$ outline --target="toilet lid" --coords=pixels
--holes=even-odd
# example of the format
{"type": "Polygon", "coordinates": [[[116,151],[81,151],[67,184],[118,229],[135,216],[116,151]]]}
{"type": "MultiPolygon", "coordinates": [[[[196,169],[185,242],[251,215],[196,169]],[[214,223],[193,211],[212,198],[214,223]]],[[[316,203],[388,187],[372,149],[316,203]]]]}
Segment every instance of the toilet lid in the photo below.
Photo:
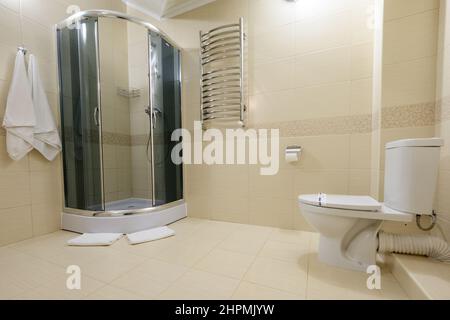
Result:
{"type": "Polygon", "coordinates": [[[339,195],[317,194],[312,195],[303,195],[299,197],[299,201],[304,204],[323,207],[358,211],[376,211],[381,210],[382,206],[379,202],[372,198],[368,196],[357,196],[339,195]]]}

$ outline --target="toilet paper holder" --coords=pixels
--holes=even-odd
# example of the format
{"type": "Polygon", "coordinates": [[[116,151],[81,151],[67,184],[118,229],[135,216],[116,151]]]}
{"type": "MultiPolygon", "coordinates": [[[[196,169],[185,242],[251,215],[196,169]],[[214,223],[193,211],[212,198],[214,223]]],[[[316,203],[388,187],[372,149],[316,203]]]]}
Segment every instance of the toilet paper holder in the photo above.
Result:
{"type": "Polygon", "coordinates": [[[300,146],[288,146],[285,151],[285,157],[288,163],[289,162],[294,162],[299,161],[300,156],[302,151],[302,147],[300,146]]]}

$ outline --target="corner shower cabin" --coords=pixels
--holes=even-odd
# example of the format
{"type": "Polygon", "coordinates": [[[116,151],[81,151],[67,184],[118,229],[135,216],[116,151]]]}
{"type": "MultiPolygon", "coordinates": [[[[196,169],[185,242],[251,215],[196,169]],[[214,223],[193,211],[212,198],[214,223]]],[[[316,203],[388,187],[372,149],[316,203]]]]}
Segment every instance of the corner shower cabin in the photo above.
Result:
{"type": "Polygon", "coordinates": [[[60,86],[61,127],[63,144],[64,194],[63,229],[80,232],[132,232],[167,224],[186,216],[186,209],[183,197],[183,174],[181,165],[175,165],[171,160],[171,151],[175,142],[171,142],[172,131],[181,127],[181,51],[167,36],[150,24],[122,13],[95,10],[78,13],[57,26],[58,61],[60,86]]]}

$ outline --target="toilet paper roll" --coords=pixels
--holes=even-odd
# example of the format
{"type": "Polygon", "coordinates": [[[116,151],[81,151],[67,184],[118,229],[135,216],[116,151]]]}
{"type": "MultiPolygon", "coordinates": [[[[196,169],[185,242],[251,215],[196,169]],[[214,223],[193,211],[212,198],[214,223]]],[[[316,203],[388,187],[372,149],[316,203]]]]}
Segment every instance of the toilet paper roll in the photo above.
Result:
{"type": "Polygon", "coordinates": [[[297,153],[286,153],[285,155],[285,159],[287,163],[291,163],[298,162],[299,158],[297,153]]]}

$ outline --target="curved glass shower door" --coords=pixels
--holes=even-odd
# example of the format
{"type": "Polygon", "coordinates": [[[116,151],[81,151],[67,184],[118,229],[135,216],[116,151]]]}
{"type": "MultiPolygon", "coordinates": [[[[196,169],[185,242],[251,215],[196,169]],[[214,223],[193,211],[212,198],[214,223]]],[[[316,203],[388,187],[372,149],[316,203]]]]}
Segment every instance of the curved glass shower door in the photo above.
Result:
{"type": "Polygon", "coordinates": [[[171,141],[171,136],[173,131],[182,127],[181,106],[181,72],[180,51],[158,34],[150,31],[151,73],[150,72],[151,83],[151,100],[153,119],[152,118],[153,162],[153,197],[156,205],[160,205],[169,203],[183,199],[183,176],[182,165],[175,165],[171,158],[171,153],[173,148],[178,142],[171,141]]]}
{"type": "Polygon", "coordinates": [[[63,148],[65,211],[74,214],[116,216],[150,212],[157,207],[171,204],[183,199],[183,188],[182,165],[175,165],[171,158],[171,152],[176,143],[170,140],[174,130],[181,128],[181,72],[180,51],[145,23],[136,23],[131,19],[115,19],[116,12],[105,16],[85,17],[76,24],[59,26],[58,31],[58,50],[61,120],[63,148]]]}
{"type": "Polygon", "coordinates": [[[60,82],[60,98],[62,129],[65,207],[70,209],[94,211],[104,211],[101,129],[100,122],[100,100],[98,84],[97,29],[97,19],[87,18],[76,25],[58,30],[58,51],[60,82]]]}

